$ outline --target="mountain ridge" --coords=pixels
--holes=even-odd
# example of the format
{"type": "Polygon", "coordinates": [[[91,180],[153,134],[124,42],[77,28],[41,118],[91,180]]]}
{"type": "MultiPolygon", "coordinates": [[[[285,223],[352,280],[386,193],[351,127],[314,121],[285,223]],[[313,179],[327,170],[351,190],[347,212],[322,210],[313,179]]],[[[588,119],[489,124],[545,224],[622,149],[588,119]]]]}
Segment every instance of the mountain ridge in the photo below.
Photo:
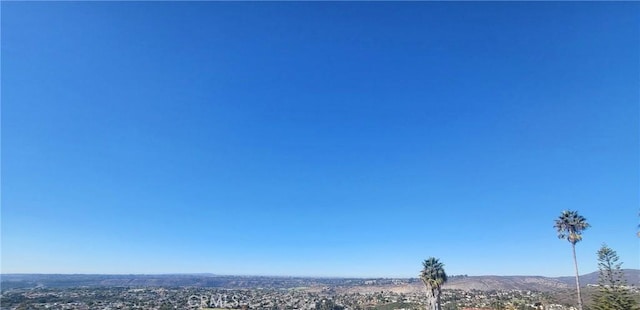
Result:
{"type": "MultiPolygon", "coordinates": [[[[329,287],[341,290],[364,292],[371,290],[388,290],[404,292],[414,291],[423,289],[421,281],[416,278],[336,278],[304,277],[270,276],[231,276],[200,273],[196,274],[126,275],[74,274],[0,274],[1,290],[17,288],[54,287],[67,287],[82,286],[91,287],[122,286],[133,287],[156,286],[176,287],[185,286],[222,288],[284,288],[307,287],[329,287]]],[[[534,276],[507,276],[488,275],[484,276],[454,276],[444,285],[443,289],[478,290],[513,290],[554,291],[572,288],[575,284],[575,277],[569,276],[556,277],[534,276]]],[[[628,285],[640,286],[640,269],[623,269],[628,285]]],[[[597,284],[598,271],[580,275],[581,285],[585,286],[597,284]]]]}

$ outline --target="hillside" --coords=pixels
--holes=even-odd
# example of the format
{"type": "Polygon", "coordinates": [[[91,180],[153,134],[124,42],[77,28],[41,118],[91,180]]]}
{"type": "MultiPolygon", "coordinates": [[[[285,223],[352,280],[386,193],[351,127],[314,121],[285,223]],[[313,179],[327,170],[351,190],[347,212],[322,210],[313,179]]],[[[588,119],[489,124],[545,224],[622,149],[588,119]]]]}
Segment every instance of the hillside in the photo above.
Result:
{"type": "MultiPolygon", "coordinates": [[[[628,284],[640,285],[640,270],[636,269],[623,269],[624,274],[628,284]]],[[[580,276],[580,281],[581,285],[597,284],[598,280],[598,271],[580,276]]],[[[563,277],[554,278],[563,283],[575,286],[575,276],[567,276],[563,277]]]]}
{"type": "MultiPolygon", "coordinates": [[[[571,276],[555,277],[529,276],[471,276],[473,277],[455,278],[448,282],[444,288],[468,290],[474,289],[481,290],[494,290],[498,289],[502,290],[521,289],[543,291],[555,291],[565,289],[572,289],[575,285],[575,277],[571,276]]],[[[623,271],[628,284],[633,285],[640,286],[640,270],[634,269],[625,269],[623,271]]],[[[598,271],[586,274],[580,276],[580,280],[581,286],[594,285],[598,283],[598,271]]]]}
{"type": "MultiPolygon", "coordinates": [[[[424,289],[421,282],[417,279],[391,279],[331,278],[277,277],[221,276],[206,274],[166,275],[66,275],[44,274],[4,274],[0,276],[2,289],[42,287],[119,287],[201,287],[224,288],[327,288],[338,291],[367,293],[385,290],[403,293],[420,291],[424,289]]],[[[444,289],[475,290],[506,290],[559,291],[570,289],[575,285],[575,277],[511,276],[469,276],[467,277],[453,277],[445,284],[444,289]]],[[[640,286],[640,270],[632,269],[625,269],[624,273],[630,285],[640,286]]],[[[580,276],[582,286],[597,284],[598,272],[594,272],[580,276]]]]}
{"type": "Polygon", "coordinates": [[[454,279],[447,284],[445,288],[468,290],[474,289],[477,290],[525,290],[546,291],[566,288],[568,285],[554,278],[551,278],[539,276],[472,276],[474,277],[469,277],[454,279]]]}
{"type": "MultiPolygon", "coordinates": [[[[575,287],[575,277],[568,276],[562,277],[522,276],[471,276],[467,277],[456,277],[452,278],[444,285],[444,289],[473,290],[489,291],[492,290],[525,290],[549,292],[572,291],[575,287]]],[[[415,278],[414,281],[404,284],[352,287],[347,291],[365,293],[379,291],[382,289],[392,291],[399,293],[406,293],[424,290],[422,283],[415,278]]],[[[640,270],[630,269],[624,270],[627,283],[631,285],[640,286],[640,270]]],[[[580,276],[581,286],[596,285],[598,280],[598,271],[580,276]]]]}
{"type": "MultiPolygon", "coordinates": [[[[522,289],[542,291],[555,291],[560,289],[571,288],[575,286],[575,276],[552,277],[532,276],[476,276],[470,277],[452,279],[445,287],[447,288],[468,290],[472,289],[483,290],[487,290],[500,289],[504,290],[517,289],[522,289]]],[[[640,286],[640,270],[634,269],[625,269],[623,271],[628,284],[640,286]]],[[[580,280],[581,286],[594,285],[598,283],[598,271],[587,274],[581,275],[580,280]]]]}

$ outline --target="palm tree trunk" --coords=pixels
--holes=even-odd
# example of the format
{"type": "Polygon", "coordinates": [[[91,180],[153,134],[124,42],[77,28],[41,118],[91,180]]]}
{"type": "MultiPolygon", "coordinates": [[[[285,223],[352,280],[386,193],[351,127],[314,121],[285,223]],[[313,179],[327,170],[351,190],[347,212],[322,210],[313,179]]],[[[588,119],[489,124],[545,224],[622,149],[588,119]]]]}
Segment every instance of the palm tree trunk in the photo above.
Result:
{"type": "Polygon", "coordinates": [[[575,271],[576,282],[578,301],[578,310],[583,310],[582,303],[581,293],[580,289],[579,276],[577,261],[575,247],[575,243],[572,243],[572,248],[573,256],[575,271]]]}
{"type": "Polygon", "coordinates": [[[435,289],[431,288],[432,289],[427,289],[427,301],[426,310],[439,310],[437,307],[437,298],[435,293],[435,289]]]}

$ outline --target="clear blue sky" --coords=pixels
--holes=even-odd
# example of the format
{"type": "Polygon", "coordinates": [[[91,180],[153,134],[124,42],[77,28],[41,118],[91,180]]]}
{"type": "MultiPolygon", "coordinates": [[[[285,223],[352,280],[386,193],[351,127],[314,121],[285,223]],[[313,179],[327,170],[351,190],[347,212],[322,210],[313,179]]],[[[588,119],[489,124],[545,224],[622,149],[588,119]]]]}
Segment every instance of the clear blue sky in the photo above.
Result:
{"type": "Polygon", "coordinates": [[[340,3],[118,2],[106,3],[70,2],[48,3],[2,2],[2,273],[195,273],[331,276],[417,276],[424,258],[439,256],[449,274],[514,274],[572,275],[570,243],[557,239],[552,221],[565,209],[577,209],[592,225],[577,248],[581,272],[596,271],[596,251],[604,241],[618,253],[627,268],[639,268],[639,238],[635,237],[639,208],[639,84],[639,3],[538,3],[360,2],[340,3]]]}

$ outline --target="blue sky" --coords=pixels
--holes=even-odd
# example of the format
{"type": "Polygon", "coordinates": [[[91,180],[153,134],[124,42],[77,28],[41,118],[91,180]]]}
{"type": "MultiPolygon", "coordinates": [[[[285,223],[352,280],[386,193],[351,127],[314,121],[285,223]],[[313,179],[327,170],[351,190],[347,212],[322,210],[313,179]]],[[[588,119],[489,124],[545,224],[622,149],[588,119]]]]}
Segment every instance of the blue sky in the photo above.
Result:
{"type": "Polygon", "coordinates": [[[603,241],[616,250],[627,268],[639,268],[639,239],[635,237],[639,208],[639,7],[637,3],[558,3],[344,2],[316,3],[144,2],[68,2],[48,3],[2,2],[2,273],[194,273],[331,276],[417,276],[423,259],[434,255],[443,261],[449,274],[514,274],[572,275],[570,243],[557,239],[552,222],[564,209],[577,209],[592,225],[577,248],[581,272],[596,271],[596,251],[603,241]]]}

